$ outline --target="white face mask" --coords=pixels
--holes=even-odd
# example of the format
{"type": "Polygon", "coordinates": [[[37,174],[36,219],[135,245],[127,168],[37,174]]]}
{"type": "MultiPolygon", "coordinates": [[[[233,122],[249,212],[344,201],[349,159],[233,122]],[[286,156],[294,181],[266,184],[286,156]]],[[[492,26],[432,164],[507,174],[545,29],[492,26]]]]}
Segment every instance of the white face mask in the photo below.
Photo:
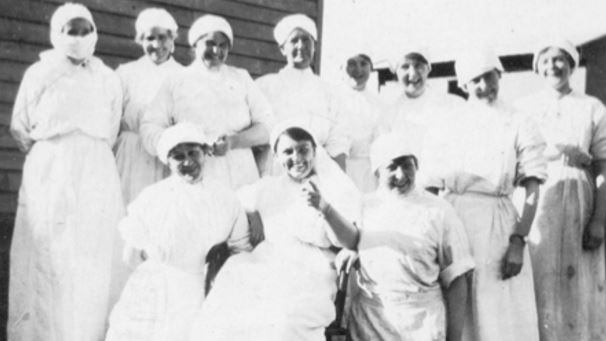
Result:
{"type": "Polygon", "coordinates": [[[59,35],[56,48],[62,52],[67,56],[71,57],[75,59],[80,60],[86,59],[92,56],[95,50],[95,46],[97,41],[97,35],[95,31],[84,36],[72,36],[64,34],[59,35]]]}

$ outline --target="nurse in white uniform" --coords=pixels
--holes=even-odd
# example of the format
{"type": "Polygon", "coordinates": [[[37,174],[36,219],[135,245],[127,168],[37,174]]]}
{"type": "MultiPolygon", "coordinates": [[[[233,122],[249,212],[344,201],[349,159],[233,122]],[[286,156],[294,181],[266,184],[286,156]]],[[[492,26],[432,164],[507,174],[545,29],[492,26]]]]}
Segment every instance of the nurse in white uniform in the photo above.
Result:
{"type": "MultiPolygon", "coordinates": [[[[257,83],[272,105],[277,122],[296,122],[311,129],[317,138],[318,142],[339,165],[344,170],[346,157],[349,150],[349,142],[343,120],[340,116],[341,111],[339,107],[335,89],[320,79],[313,71],[311,67],[315,51],[315,46],[318,37],[316,25],[309,17],[301,14],[293,14],[285,17],[277,24],[274,30],[274,36],[287,62],[286,66],[277,73],[268,74],[258,79],[257,83]]],[[[281,168],[276,165],[272,171],[277,171],[281,168]]]]}
{"type": "Polygon", "coordinates": [[[208,136],[213,137],[213,158],[209,160],[205,172],[207,177],[221,181],[233,189],[258,180],[259,175],[251,147],[267,144],[269,137],[267,126],[272,118],[272,111],[271,107],[246,70],[226,65],[225,62],[234,42],[232,28],[224,18],[213,15],[204,15],[195,21],[189,32],[188,39],[195,52],[195,59],[190,66],[174,74],[166,80],[148,110],[145,112],[141,126],[141,133],[144,145],[150,153],[155,154],[158,138],[169,125],[186,121],[201,125],[208,136]]]}
{"type": "Polygon", "coordinates": [[[126,204],[130,203],[139,193],[145,187],[164,178],[168,174],[165,166],[153,155],[147,152],[143,146],[139,131],[143,114],[155,96],[163,81],[170,75],[182,69],[181,65],[173,59],[174,41],[177,37],[178,26],[174,19],[166,10],[158,8],[150,8],[142,11],[138,16],[135,24],[136,32],[135,40],[141,47],[144,53],[142,57],[135,61],[120,65],[116,71],[121,80],[123,91],[122,118],[120,126],[120,133],[115,148],[116,160],[121,180],[123,197],[126,204]]]}

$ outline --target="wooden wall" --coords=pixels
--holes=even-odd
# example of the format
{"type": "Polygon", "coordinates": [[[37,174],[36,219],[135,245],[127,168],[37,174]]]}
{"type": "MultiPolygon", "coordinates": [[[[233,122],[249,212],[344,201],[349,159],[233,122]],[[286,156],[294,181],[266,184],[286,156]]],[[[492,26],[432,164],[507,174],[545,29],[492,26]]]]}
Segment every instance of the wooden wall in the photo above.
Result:
{"type": "MultiPolygon", "coordinates": [[[[321,28],[322,0],[101,0],[79,0],[91,10],[99,31],[99,40],[96,54],[112,67],[137,58],[143,54],[140,47],[133,42],[135,18],[140,11],[149,7],[164,7],[177,19],[180,30],[176,45],[175,59],[186,65],[191,61],[191,53],[187,41],[188,29],[195,19],[207,12],[223,16],[231,23],[235,36],[233,49],[229,55],[228,64],[246,68],[253,77],[276,71],[283,66],[284,61],[273,39],[273,28],[276,22],[286,14],[298,12],[313,17],[321,28]]],[[[17,204],[17,194],[21,179],[21,172],[24,156],[18,150],[9,133],[12,105],[25,69],[37,60],[40,52],[49,48],[49,21],[54,10],[65,1],[55,0],[1,0],[0,5],[0,253],[7,253],[17,204]]],[[[2,274],[6,274],[6,269],[3,265],[2,274]]]]}

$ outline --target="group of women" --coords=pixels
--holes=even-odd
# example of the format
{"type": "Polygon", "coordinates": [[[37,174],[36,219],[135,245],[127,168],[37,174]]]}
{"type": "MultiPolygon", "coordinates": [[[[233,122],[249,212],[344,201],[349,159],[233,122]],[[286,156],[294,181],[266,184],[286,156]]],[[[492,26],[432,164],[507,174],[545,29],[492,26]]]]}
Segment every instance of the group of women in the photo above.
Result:
{"type": "Polygon", "coordinates": [[[393,65],[403,93],[393,104],[382,104],[366,86],[373,65],[369,55],[359,50],[343,62],[350,86],[338,88],[322,81],[311,69],[318,34],[314,21],[300,14],[286,16],[275,26],[274,37],[287,63],[281,71],[253,80],[246,71],[224,63],[235,42],[232,28],[224,18],[207,14],[194,21],[187,36],[196,58],[186,68],[172,58],[179,26],[166,10],[147,8],[137,17],[135,40],[145,53],[139,60],[122,65],[114,72],[93,56],[98,31],[90,11],[80,4],[61,5],[51,17],[51,49],[26,71],[14,107],[10,131],[26,155],[11,253],[8,338],[17,340],[322,340],[325,328],[333,321],[337,271],[343,263],[351,274],[347,321],[352,340],[601,340],[606,338],[606,271],[603,241],[606,216],[606,110],[599,100],[572,90],[569,79],[580,58],[574,46],[560,39],[543,43],[534,54],[533,70],[546,81],[546,90],[511,106],[499,99],[499,82],[503,69],[495,54],[478,49],[459,57],[455,66],[460,87],[469,95],[467,101],[435,91],[425,84],[432,65],[423,51],[407,50],[393,65]],[[210,248],[224,242],[232,254],[205,298],[205,259],[210,248]],[[519,211],[510,198],[517,186],[526,193],[519,211]]]}

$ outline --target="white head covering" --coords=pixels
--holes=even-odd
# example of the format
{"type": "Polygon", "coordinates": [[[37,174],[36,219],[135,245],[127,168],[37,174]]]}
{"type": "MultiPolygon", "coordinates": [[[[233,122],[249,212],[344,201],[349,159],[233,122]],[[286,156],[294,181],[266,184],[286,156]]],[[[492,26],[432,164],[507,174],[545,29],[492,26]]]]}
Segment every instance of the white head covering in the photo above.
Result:
{"type": "Polygon", "coordinates": [[[82,18],[90,22],[94,31],[92,34],[97,35],[97,29],[90,11],[83,5],[75,3],[66,3],[63,5],[58,7],[52,15],[50,23],[50,36],[51,44],[56,48],[60,43],[60,36],[61,38],[63,28],[71,19],[82,18]]]}
{"type": "Polygon", "coordinates": [[[279,46],[283,45],[286,40],[293,31],[298,28],[303,30],[309,34],[316,42],[317,40],[317,34],[318,36],[316,25],[314,21],[305,15],[301,14],[293,14],[283,17],[276,25],[274,31],[274,37],[279,46]]]}
{"type": "Polygon", "coordinates": [[[573,60],[574,64],[572,67],[574,68],[578,67],[580,57],[578,52],[575,46],[569,41],[565,39],[556,38],[554,39],[550,39],[538,46],[534,53],[533,58],[533,68],[534,72],[538,72],[538,60],[540,56],[544,50],[550,47],[555,47],[563,50],[570,55],[573,60]]]}
{"type": "Polygon", "coordinates": [[[393,160],[399,157],[413,155],[418,158],[421,152],[422,139],[417,136],[407,135],[392,133],[387,133],[378,137],[371,146],[370,153],[371,171],[374,172],[380,168],[389,164],[393,160]]]}
{"type": "Polygon", "coordinates": [[[196,20],[192,25],[189,31],[188,38],[189,45],[193,47],[196,42],[203,36],[210,33],[215,32],[220,32],[226,35],[228,39],[231,47],[233,44],[233,32],[231,27],[229,23],[222,17],[210,14],[206,14],[196,20]]]}
{"type": "Polygon", "coordinates": [[[487,72],[495,69],[501,72],[504,72],[503,67],[497,55],[492,51],[487,49],[485,50],[474,50],[456,59],[455,68],[460,87],[473,79],[487,72]]]}
{"type": "Polygon", "coordinates": [[[168,154],[176,145],[183,143],[196,143],[202,145],[210,145],[212,143],[206,135],[200,126],[187,122],[181,122],[166,129],[162,134],[157,145],[157,153],[158,157],[163,163],[167,164],[168,154]]]}
{"type": "Polygon", "coordinates": [[[136,33],[136,41],[140,40],[144,34],[153,28],[157,27],[169,30],[172,34],[173,39],[177,37],[178,26],[175,20],[171,15],[171,14],[164,9],[160,8],[147,8],[139,13],[135,23],[136,33]]]}

